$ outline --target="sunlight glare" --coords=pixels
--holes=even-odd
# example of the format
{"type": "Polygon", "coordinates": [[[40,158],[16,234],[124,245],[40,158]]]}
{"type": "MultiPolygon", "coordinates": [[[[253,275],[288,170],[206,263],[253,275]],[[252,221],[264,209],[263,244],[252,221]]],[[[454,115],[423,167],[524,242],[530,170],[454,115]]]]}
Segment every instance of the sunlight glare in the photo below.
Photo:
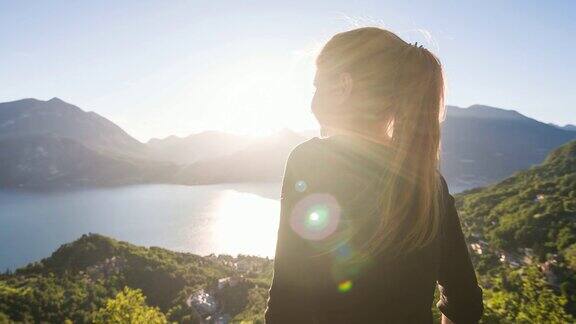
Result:
{"type": "Polygon", "coordinates": [[[311,129],[317,126],[314,118],[310,111],[310,103],[314,89],[313,82],[315,70],[313,50],[300,50],[286,53],[282,56],[269,54],[264,51],[256,55],[253,53],[218,66],[211,71],[210,78],[203,80],[193,80],[183,91],[179,105],[184,105],[189,108],[182,110],[189,114],[185,119],[201,121],[205,128],[214,129],[245,135],[268,136],[284,128],[295,130],[311,129]],[[198,110],[192,107],[202,108],[202,114],[198,115],[198,110]]]}
{"type": "Polygon", "coordinates": [[[273,257],[275,249],[279,218],[280,204],[278,200],[265,198],[255,194],[240,192],[232,190],[224,190],[215,205],[216,209],[214,213],[216,219],[212,230],[214,243],[219,247],[216,250],[234,255],[244,251],[251,251],[255,255],[273,257]]]}

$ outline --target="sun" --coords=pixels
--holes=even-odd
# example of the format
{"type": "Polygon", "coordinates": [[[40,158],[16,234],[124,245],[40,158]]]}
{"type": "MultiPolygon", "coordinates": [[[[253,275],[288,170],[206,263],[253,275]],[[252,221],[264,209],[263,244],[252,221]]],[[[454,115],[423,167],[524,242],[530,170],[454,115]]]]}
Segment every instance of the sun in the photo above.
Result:
{"type": "Polygon", "coordinates": [[[195,125],[188,128],[217,130],[246,135],[269,135],[286,128],[296,131],[317,128],[316,120],[310,110],[310,104],[314,91],[313,80],[315,72],[314,55],[303,55],[302,51],[280,54],[273,52],[259,51],[211,67],[210,71],[190,80],[185,87],[179,89],[180,93],[173,102],[183,114],[182,121],[195,125]]]}

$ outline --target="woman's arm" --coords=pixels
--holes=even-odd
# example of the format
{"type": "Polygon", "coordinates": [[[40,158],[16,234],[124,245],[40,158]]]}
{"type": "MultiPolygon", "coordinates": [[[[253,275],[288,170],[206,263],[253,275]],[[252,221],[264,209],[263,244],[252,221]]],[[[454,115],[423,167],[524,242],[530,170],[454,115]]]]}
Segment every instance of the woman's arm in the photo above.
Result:
{"type": "Polygon", "coordinates": [[[308,263],[306,258],[307,252],[307,243],[296,233],[292,229],[290,225],[290,216],[295,204],[302,194],[295,190],[295,184],[298,180],[297,175],[294,149],[291,153],[286,164],[282,186],[280,201],[281,207],[277,241],[274,264],[274,273],[265,315],[266,323],[306,323],[310,321],[309,285],[307,281],[310,276],[311,269],[307,269],[308,263]]]}
{"type": "Polygon", "coordinates": [[[447,185],[444,179],[441,177],[443,186],[444,208],[444,213],[443,228],[441,240],[441,252],[438,282],[440,293],[440,301],[436,304],[440,310],[448,319],[457,324],[476,323],[480,320],[483,312],[482,291],[478,285],[476,276],[468,253],[468,249],[465,241],[458,215],[454,202],[454,197],[449,194],[447,185]]]}

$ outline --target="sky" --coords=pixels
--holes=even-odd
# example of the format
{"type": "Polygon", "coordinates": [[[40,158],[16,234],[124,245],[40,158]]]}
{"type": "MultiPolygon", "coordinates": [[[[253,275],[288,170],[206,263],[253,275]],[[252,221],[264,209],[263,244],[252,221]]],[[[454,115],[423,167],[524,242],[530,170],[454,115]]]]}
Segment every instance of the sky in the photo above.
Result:
{"type": "Polygon", "coordinates": [[[352,0],[312,1],[243,1],[239,0],[221,1],[178,0],[162,1],[0,1],[0,102],[29,98],[48,99],[58,97],[89,111],[94,111],[113,121],[141,141],[173,135],[184,136],[206,130],[219,130],[247,134],[267,134],[286,127],[294,130],[315,129],[317,125],[310,111],[310,100],[313,94],[314,56],[325,42],[335,33],[361,26],[378,26],[392,30],[408,41],[422,44],[440,57],[447,77],[447,103],[463,107],[480,104],[516,110],[538,120],[560,124],[576,124],[576,41],[576,1],[356,1],[352,0]]]}

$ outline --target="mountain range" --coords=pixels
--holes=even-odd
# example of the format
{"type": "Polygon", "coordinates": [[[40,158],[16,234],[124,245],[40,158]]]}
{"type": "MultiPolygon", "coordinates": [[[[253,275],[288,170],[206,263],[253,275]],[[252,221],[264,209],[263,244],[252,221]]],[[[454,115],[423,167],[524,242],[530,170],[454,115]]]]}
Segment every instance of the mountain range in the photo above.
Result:
{"type": "MultiPolygon", "coordinates": [[[[0,104],[0,187],[58,187],[97,186],[148,183],[202,184],[234,182],[280,181],[288,154],[295,146],[309,138],[318,135],[317,131],[296,132],[286,129],[267,137],[242,136],[218,131],[206,131],[185,137],[172,136],[162,139],[153,139],[145,143],[138,141],[112,122],[94,112],[87,111],[56,98],[48,100],[24,99],[0,104]]],[[[540,163],[552,149],[576,137],[576,132],[534,120],[514,111],[478,105],[465,108],[447,106],[447,116],[442,127],[442,171],[452,188],[466,189],[498,181],[521,169],[540,163]]]]}
{"type": "Polygon", "coordinates": [[[480,105],[474,105],[467,108],[448,106],[445,120],[442,125],[442,148],[441,165],[443,174],[451,185],[462,188],[469,188],[482,186],[501,180],[519,170],[524,169],[542,162],[550,151],[576,137],[576,132],[558,128],[525,116],[513,110],[508,110],[480,105]]]}
{"type": "Polygon", "coordinates": [[[167,163],[150,160],[147,146],[133,138],[115,124],[94,112],[86,112],[76,106],[67,103],[57,98],[46,101],[27,99],[0,104],[0,187],[67,187],[119,185],[133,183],[166,181],[174,166],[167,163]]]}

